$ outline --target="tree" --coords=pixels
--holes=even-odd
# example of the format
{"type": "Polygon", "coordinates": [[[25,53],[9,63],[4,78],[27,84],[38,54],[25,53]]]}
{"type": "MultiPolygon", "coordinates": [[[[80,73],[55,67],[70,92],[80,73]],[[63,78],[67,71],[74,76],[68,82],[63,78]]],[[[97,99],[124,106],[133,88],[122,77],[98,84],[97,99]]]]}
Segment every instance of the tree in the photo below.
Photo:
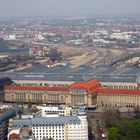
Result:
{"type": "Polygon", "coordinates": [[[109,129],[108,134],[108,139],[111,140],[121,140],[122,138],[123,137],[119,134],[119,130],[117,128],[113,127],[109,129]]]}
{"type": "Polygon", "coordinates": [[[119,110],[117,109],[116,109],[109,107],[105,107],[103,111],[103,116],[102,114],[103,119],[107,125],[107,127],[110,127],[114,125],[116,121],[120,118],[120,114],[121,115],[119,110]]]}
{"type": "Polygon", "coordinates": [[[134,109],[134,118],[139,119],[140,119],[140,107],[138,106],[137,105],[134,109]]]}
{"type": "Polygon", "coordinates": [[[127,140],[139,140],[140,136],[140,121],[138,120],[124,119],[120,119],[122,120],[118,120],[115,125],[114,127],[110,128],[108,132],[108,136],[109,140],[122,140],[120,139],[127,140]]]}
{"type": "Polygon", "coordinates": [[[28,110],[32,107],[32,103],[30,99],[27,104],[28,104],[28,110]]]}

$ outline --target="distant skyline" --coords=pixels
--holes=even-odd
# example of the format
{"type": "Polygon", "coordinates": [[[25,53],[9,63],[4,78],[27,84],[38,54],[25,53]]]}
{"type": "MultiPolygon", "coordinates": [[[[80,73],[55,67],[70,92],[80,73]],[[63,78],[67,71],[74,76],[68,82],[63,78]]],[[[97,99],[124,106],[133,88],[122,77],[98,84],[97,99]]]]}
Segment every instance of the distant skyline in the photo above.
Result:
{"type": "Polygon", "coordinates": [[[92,16],[109,16],[113,17],[118,16],[139,16],[140,14],[140,7],[139,9],[140,4],[140,0],[0,0],[0,17],[14,17],[33,16],[92,16]]]}

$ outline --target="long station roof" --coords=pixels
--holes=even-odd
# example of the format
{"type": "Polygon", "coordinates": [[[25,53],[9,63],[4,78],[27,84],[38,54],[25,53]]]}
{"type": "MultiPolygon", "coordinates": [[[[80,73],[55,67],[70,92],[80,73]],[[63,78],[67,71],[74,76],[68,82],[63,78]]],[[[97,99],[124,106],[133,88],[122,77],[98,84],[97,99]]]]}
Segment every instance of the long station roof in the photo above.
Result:
{"type": "Polygon", "coordinates": [[[34,66],[30,68],[26,69],[16,72],[6,72],[0,73],[0,78],[4,77],[4,76],[8,77],[12,80],[23,80],[34,81],[32,80],[41,81],[76,81],[81,82],[86,81],[92,79],[96,79],[101,82],[133,82],[139,83],[139,80],[140,68],[132,66],[130,66],[119,68],[118,69],[111,66],[101,66],[94,68],[87,66],[82,66],[75,68],[71,68],[67,66],[57,66],[52,68],[48,68],[47,66],[40,65],[38,66],[34,66]]]}

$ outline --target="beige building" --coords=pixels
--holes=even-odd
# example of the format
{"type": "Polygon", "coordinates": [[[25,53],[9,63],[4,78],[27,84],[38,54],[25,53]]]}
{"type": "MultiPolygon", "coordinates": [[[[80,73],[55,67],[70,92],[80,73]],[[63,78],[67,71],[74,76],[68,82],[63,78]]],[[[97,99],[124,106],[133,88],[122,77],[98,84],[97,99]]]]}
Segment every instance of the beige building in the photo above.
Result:
{"type": "Polygon", "coordinates": [[[135,82],[117,82],[113,81],[115,82],[101,82],[102,87],[114,89],[128,89],[132,90],[133,89],[137,89],[138,88],[138,84],[135,82]]]}
{"type": "Polygon", "coordinates": [[[5,86],[5,101],[8,102],[28,102],[30,101],[35,103],[39,102],[44,103],[52,103],[63,104],[61,103],[68,104],[76,105],[79,104],[85,104],[90,106],[91,105],[96,104],[97,91],[100,84],[97,80],[89,80],[91,81],[83,82],[76,82],[70,86],[64,87],[57,87],[39,86],[15,86],[13,85],[9,86],[5,86]]]}
{"type": "Polygon", "coordinates": [[[42,85],[24,85],[24,84],[16,86],[13,85],[9,86],[5,86],[5,101],[8,102],[28,102],[30,101],[34,103],[41,103],[62,104],[69,104],[73,105],[84,104],[89,106],[97,104],[99,106],[114,106],[127,107],[131,107],[139,105],[140,107],[140,93],[139,86],[135,81],[134,83],[130,82],[101,82],[101,84],[96,80],[88,80],[90,81],[82,82],[75,82],[70,84],[64,87],[64,83],[58,83],[61,85],[57,86],[59,85],[56,86],[52,84],[54,86],[48,86],[44,84],[42,85]]]}
{"type": "Polygon", "coordinates": [[[99,90],[98,88],[97,104],[99,106],[112,106],[125,107],[129,107],[140,106],[140,90],[138,89],[132,89],[134,90],[127,89],[129,90],[125,89],[114,89],[104,88],[100,88],[99,90]]]}
{"type": "MultiPolygon", "coordinates": [[[[31,128],[33,137],[38,140],[48,139],[51,138],[55,140],[88,140],[88,126],[87,117],[85,113],[81,113],[76,116],[72,116],[54,117],[47,117],[49,118],[42,117],[29,119],[15,120],[13,122],[13,129],[14,127],[23,129],[26,123],[26,127],[31,128]]],[[[8,134],[10,135],[14,136],[15,133],[14,131],[8,134]]],[[[18,137],[18,134],[17,135],[18,137]]],[[[19,135],[20,137],[20,134],[19,135]]]]}

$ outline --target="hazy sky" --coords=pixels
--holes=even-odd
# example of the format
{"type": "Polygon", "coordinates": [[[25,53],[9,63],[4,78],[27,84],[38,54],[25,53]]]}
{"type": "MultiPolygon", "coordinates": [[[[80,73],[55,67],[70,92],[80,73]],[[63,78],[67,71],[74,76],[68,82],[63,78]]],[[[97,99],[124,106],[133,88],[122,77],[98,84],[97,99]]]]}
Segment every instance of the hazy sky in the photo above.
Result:
{"type": "Polygon", "coordinates": [[[134,15],[140,15],[140,0],[0,0],[0,17],[15,16],[40,16],[38,15],[47,16],[69,16],[88,15],[96,15],[94,16],[103,15],[125,15],[129,16],[134,15]]]}

